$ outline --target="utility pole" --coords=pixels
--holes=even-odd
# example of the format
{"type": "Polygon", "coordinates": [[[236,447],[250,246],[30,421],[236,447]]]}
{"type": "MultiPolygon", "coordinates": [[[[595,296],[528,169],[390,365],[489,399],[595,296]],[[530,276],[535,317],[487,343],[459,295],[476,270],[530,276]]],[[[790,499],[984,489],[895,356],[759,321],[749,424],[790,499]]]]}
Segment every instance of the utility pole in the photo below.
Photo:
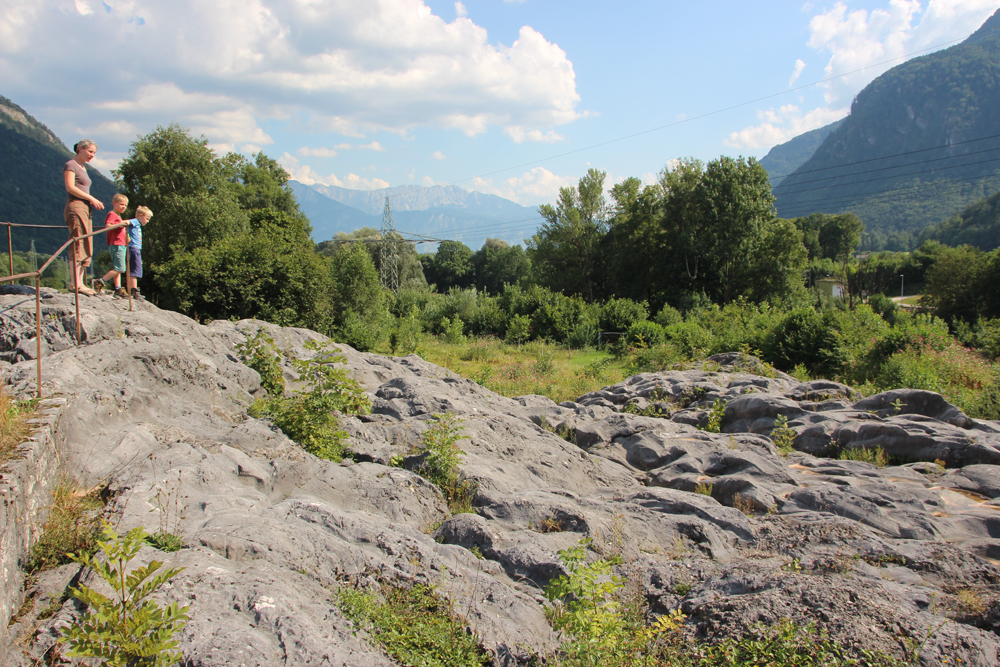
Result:
{"type": "Polygon", "coordinates": [[[395,293],[399,289],[398,270],[400,248],[400,242],[394,226],[388,195],[385,200],[381,233],[382,241],[380,251],[380,276],[382,287],[395,293]]]}

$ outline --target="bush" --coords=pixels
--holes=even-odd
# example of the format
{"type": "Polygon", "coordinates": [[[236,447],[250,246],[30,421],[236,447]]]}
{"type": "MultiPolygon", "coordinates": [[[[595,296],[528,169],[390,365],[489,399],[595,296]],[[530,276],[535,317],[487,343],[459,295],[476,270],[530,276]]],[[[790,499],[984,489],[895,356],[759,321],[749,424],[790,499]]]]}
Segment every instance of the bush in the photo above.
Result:
{"type": "Polygon", "coordinates": [[[434,484],[441,490],[453,511],[469,511],[470,498],[472,489],[469,483],[460,481],[458,468],[463,453],[457,442],[462,439],[462,420],[452,413],[433,414],[433,423],[422,435],[420,453],[425,455],[418,472],[434,484]]]}
{"type": "Polygon", "coordinates": [[[341,323],[336,327],[334,336],[337,341],[349,345],[358,351],[367,352],[375,350],[383,340],[387,323],[387,313],[379,311],[370,312],[363,316],[352,310],[348,310],[341,314],[341,323]]]}
{"type": "Polygon", "coordinates": [[[708,354],[713,354],[743,350],[758,357],[774,327],[779,325],[781,318],[780,313],[766,304],[752,304],[741,298],[722,307],[712,306],[698,309],[689,315],[688,321],[696,323],[712,333],[714,338],[708,354]]]}
{"type": "Polygon", "coordinates": [[[532,330],[536,337],[561,342],[566,342],[573,331],[583,324],[596,325],[597,321],[596,307],[586,303],[579,297],[569,297],[556,293],[548,293],[538,309],[534,313],[532,319],[532,330]]]}
{"type": "Polygon", "coordinates": [[[370,401],[356,381],[348,375],[347,369],[333,366],[345,361],[344,357],[324,351],[326,345],[308,341],[304,347],[317,353],[312,359],[293,359],[292,363],[307,389],[294,395],[258,399],[249,409],[251,416],[269,419],[289,437],[315,456],[339,462],[344,456],[344,442],[347,436],[340,428],[336,413],[367,414],[370,410],[370,401]]]}
{"type": "Polygon", "coordinates": [[[525,315],[514,315],[510,321],[506,335],[506,342],[515,345],[521,345],[529,339],[531,322],[529,317],[525,315]]]}
{"type": "Polygon", "coordinates": [[[665,332],[663,327],[655,322],[645,321],[640,321],[632,324],[627,330],[626,340],[630,345],[648,348],[665,343],[665,332]]]}
{"type": "Polygon", "coordinates": [[[416,306],[412,306],[411,310],[407,316],[399,317],[396,321],[395,326],[389,337],[391,354],[403,356],[416,352],[420,344],[420,337],[422,330],[418,311],[416,306]]]}
{"type": "Polygon", "coordinates": [[[458,345],[464,344],[466,340],[464,333],[464,325],[461,319],[457,316],[452,320],[446,317],[442,318],[440,326],[441,330],[441,335],[444,341],[449,344],[458,345]]]}
{"type": "Polygon", "coordinates": [[[280,358],[277,353],[273,338],[261,326],[253,336],[249,336],[244,342],[236,344],[235,348],[241,361],[259,374],[261,379],[261,385],[270,396],[280,396],[284,394],[284,378],[280,363],[280,358]]]}
{"type": "Polygon", "coordinates": [[[662,326],[666,327],[683,322],[684,319],[680,312],[675,308],[667,304],[656,315],[653,321],[662,326]]]}
{"type": "Polygon", "coordinates": [[[842,345],[838,324],[832,312],[821,314],[811,309],[800,308],[789,312],[765,343],[765,357],[768,362],[783,371],[790,371],[798,365],[803,365],[813,374],[832,378],[843,372],[846,356],[842,345]]]}
{"type": "Polygon", "coordinates": [[[593,346],[596,342],[598,335],[598,330],[593,324],[588,321],[581,321],[569,333],[566,342],[567,346],[572,349],[584,349],[593,346]]]}
{"type": "Polygon", "coordinates": [[[712,348],[714,341],[714,337],[711,331],[694,322],[685,322],[666,327],[664,331],[666,342],[673,344],[678,351],[687,359],[700,359],[706,357],[712,348]]]}
{"type": "Polygon", "coordinates": [[[899,308],[895,302],[890,298],[880,293],[876,293],[870,298],[868,303],[872,310],[890,324],[894,324],[899,308]]]}
{"type": "Polygon", "coordinates": [[[648,305],[644,302],[638,302],[625,298],[610,298],[600,306],[599,315],[599,326],[602,331],[612,331],[625,333],[634,323],[648,319],[648,305]]]}

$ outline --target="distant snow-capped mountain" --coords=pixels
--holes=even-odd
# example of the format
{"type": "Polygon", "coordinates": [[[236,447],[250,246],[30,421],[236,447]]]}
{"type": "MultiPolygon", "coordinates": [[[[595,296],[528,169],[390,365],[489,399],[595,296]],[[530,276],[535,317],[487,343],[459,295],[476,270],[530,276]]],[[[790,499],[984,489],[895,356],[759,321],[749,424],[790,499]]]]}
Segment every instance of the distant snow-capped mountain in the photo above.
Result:
{"type": "MultiPolygon", "coordinates": [[[[514,245],[531,236],[540,221],[536,208],[523,206],[498,196],[468,191],[456,186],[435,186],[430,188],[412,185],[368,191],[354,190],[333,186],[307,185],[291,180],[290,185],[298,200],[301,208],[313,225],[313,239],[318,242],[331,239],[337,232],[349,232],[361,227],[381,227],[385,200],[389,197],[395,228],[399,231],[442,239],[461,241],[474,250],[479,250],[486,238],[500,238],[514,245]]],[[[419,250],[426,253],[433,249],[425,247],[419,250]]]]}

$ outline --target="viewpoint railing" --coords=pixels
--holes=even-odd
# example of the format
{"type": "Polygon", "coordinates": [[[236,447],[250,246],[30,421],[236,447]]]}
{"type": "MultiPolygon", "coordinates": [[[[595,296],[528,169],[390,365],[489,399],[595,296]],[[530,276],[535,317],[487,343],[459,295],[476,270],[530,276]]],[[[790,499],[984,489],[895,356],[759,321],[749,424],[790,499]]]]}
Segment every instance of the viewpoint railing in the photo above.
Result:
{"type": "MultiPolygon", "coordinates": [[[[50,225],[36,225],[1,222],[7,229],[9,265],[10,275],[6,277],[0,276],[0,284],[33,277],[35,281],[37,389],[37,397],[42,399],[41,332],[40,293],[40,279],[42,274],[60,254],[76,241],[105,233],[109,230],[125,226],[126,222],[104,227],[97,231],[71,238],[56,251],[49,258],[40,268],[35,271],[14,275],[11,227],[34,228],[68,229],[64,226],[50,225]]],[[[80,318],[80,286],[77,281],[79,273],[73,265],[73,292],[75,296],[76,336],[78,346],[82,341],[80,318]]],[[[132,311],[132,300],[131,291],[126,289],[129,295],[129,310],[132,311]]],[[[127,284],[128,268],[128,256],[126,252],[126,267],[125,274],[127,284]]],[[[75,256],[72,263],[75,264],[75,256]]]]}

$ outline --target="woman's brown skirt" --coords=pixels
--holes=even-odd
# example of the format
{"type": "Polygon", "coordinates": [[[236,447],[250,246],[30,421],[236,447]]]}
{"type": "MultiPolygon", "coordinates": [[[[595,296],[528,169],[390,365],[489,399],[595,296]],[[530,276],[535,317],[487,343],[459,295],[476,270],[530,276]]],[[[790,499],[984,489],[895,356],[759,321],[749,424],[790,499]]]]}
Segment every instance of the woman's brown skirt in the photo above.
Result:
{"type": "Polygon", "coordinates": [[[72,253],[71,258],[85,266],[89,266],[93,252],[93,236],[81,239],[79,237],[92,232],[91,210],[89,203],[81,200],[68,201],[64,210],[64,218],[69,230],[71,239],[78,239],[70,247],[72,253]]]}

